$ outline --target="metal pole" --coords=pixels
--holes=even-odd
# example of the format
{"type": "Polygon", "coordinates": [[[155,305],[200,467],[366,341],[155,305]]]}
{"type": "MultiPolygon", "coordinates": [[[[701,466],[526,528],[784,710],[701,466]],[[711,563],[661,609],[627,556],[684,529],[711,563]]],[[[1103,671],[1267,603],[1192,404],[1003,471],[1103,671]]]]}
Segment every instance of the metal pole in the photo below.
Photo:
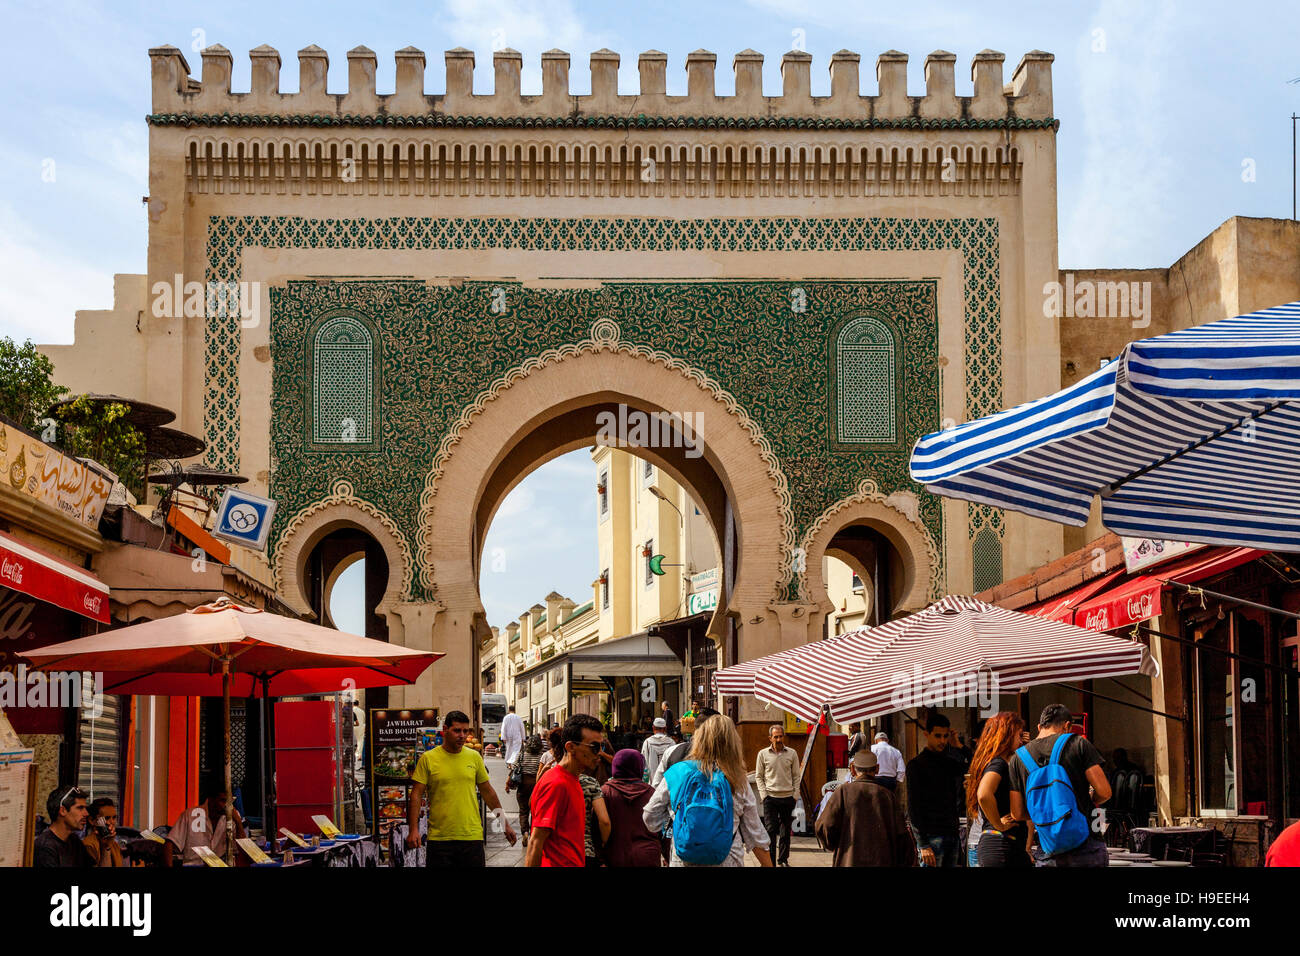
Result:
{"type": "Polygon", "coordinates": [[[223,714],[223,728],[225,744],[224,781],[228,804],[225,816],[227,834],[226,847],[226,861],[229,866],[234,864],[234,839],[233,817],[235,810],[232,783],[231,702],[231,677],[229,656],[222,656],[223,714]]]}
{"type": "Polygon", "coordinates": [[[1292,113],[1293,137],[1293,220],[1296,220],[1297,216],[1296,185],[1297,164],[1296,159],[1296,128],[1297,114],[1292,113]]]}
{"type": "Polygon", "coordinates": [[[1181,722],[1185,722],[1186,718],[1126,701],[1094,691],[1088,691],[1081,687],[1061,682],[1057,682],[1053,685],[1086,694],[1103,699],[1128,707],[1181,722]]]}
{"type": "Polygon", "coordinates": [[[1293,612],[1214,591],[1181,582],[1162,579],[1158,579],[1164,584],[1182,587],[1190,593],[1203,594],[1218,599],[1288,617],[1300,620],[1300,613],[1293,612]]]}
{"type": "Polygon", "coordinates": [[[1198,651],[1208,651],[1261,668],[1293,676],[1297,674],[1296,668],[1281,664],[1272,664],[1267,661],[1244,655],[1200,642],[1158,631],[1143,623],[1133,625],[1145,633],[1186,645],[1198,651]]]}
{"type": "MultiPolygon", "coordinates": [[[[801,791],[803,779],[806,771],[820,726],[820,721],[811,726],[800,766],[799,778],[797,782],[798,786],[796,791],[797,795],[801,791]]],[[[827,705],[823,705],[821,716],[827,718],[827,726],[829,731],[829,709],[827,705]]]]}
{"type": "Polygon", "coordinates": [[[260,678],[262,685],[262,697],[264,702],[265,732],[267,745],[264,751],[265,771],[264,775],[267,798],[264,814],[269,821],[265,826],[271,839],[278,838],[278,820],[277,793],[275,785],[275,774],[273,716],[273,709],[269,693],[269,677],[264,675],[260,678]]]}
{"type": "MultiPolygon", "coordinates": [[[[270,828],[270,820],[267,793],[266,721],[267,703],[264,693],[259,701],[259,769],[260,797],[264,836],[269,841],[274,841],[274,833],[270,828]]],[[[274,853],[274,844],[272,844],[272,853],[274,853]]]]}

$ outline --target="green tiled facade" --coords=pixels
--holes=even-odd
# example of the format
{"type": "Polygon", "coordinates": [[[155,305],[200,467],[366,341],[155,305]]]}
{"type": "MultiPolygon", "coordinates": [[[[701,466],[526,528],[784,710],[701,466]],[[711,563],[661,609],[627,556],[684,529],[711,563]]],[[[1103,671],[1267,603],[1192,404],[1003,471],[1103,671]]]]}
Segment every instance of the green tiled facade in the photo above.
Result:
{"type": "MultiPolygon", "coordinates": [[[[273,380],[271,492],[280,503],[273,547],[290,515],[326,496],[338,478],[395,520],[407,542],[416,542],[422,489],[440,442],[462,413],[494,379],[544,351],[590,339],[593,319],[616,321],[623,342],[670,354],[719,383],[761,428],[787,478],[797,538],[825,511],[871,476],[883,492],[919,489],[907,475],[907,453],[917,436],[940,426],[936,281],[608,281],[600,289],[533,289],[506,282],[467,282],[460,287],[430,286],[418,280],[379,279],[293,282],[271,290],[270,326],[273,380]],[[836,441],[836,333],[863,316],[859,329],[891,329],[895,337],[894,443],[836,441]],[[311,396],[321,380],[311,364],[326,353],[334,374],[365,388],[355,346],[367,336],[345,324],[347,350],[322,353],[319,332],[332,316],[354,315],[374,336],[369,383],[375,401],[373,419],[330,411],[371,441],[335,442],[313,429],[311,396]],[[493,311],[503,292],[506,309],[493,311]]],[[[243,248],[401,249],[648,250],[956,250],[963,257],[966,415],[981,415],[1002,407],[1000,277],[996,219],[445,219],[311,220],[289,217],[213,217],[208,224],[208,280],[237,280],[243,248]]],[[[206,342],[206,431],[212,464],[239,468],[238,317],[210,320],[206,342]]],[[[922,493],[919,518],[936,541],[942,541],[940,501],[922,493]]],[[[972,508],[972,535],[986,527],[1001,535],[1000,514],[972,508]]],[[[802,582],[790,581],[788,597],[798,596],[802,582]]]]}

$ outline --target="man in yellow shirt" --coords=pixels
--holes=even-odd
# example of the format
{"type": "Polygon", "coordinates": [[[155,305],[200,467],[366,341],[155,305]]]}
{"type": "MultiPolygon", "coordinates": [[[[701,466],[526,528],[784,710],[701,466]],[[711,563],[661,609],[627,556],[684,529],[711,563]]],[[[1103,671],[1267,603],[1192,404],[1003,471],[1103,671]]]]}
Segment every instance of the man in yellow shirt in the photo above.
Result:
{"type": "Polygon", "coordinates": [[[465,745],[471,735],[470,718],[461,711],[450,711],[444,720],[443,743],[421,755],[412,774],[412,787],[408,804],[408,831],[406,846],[412,849],[419,847],[419,816],[422,797],[428,791],[429,813],[426,849],[426,865],[430,867],[486,867],[484,836],[476,795],[481,794],[486,805],[502,823],[507,840],[513,846],[516,838],[491,784],[481,754],[465,745]]]}

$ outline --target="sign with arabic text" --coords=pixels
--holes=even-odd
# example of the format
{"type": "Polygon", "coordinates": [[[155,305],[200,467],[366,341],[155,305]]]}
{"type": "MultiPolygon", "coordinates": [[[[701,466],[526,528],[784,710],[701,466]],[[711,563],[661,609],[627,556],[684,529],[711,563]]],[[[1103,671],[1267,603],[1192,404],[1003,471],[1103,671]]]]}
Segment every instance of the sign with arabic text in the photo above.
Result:
{"type": "Polygon", "coordinates": [[[92,528],[97,527],[115,480],[115,476],[98,471],[12,426],[0,421],[0,468],[9,486],[92,528]]]}

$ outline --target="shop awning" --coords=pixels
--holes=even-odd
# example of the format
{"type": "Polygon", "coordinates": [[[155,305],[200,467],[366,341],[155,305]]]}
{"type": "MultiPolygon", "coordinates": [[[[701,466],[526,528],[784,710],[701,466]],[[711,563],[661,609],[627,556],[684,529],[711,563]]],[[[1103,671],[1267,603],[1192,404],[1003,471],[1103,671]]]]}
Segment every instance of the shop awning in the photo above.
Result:
{"type": "Polygon", "coordinates": [[[1099,577],[1046,600],[1018,609],[1023,613],[1030,614],[1065,623],[1074,623],[1074,611],[1081,603],[1108,586],[1125,573],[1123,568],[1099,577]]]}
{"type": "Polygon", "coordinates": [[[641,633],[587,646],[571,652],[567,655],[572,668],[573,679],[586,678],[596,679],[615,676],[646,677],[681,676],[684,664],[663,638],[641,633]]]}
{"type": "Polygon", "coordinates": [[[0,585],[66,610],[105,624],[109,623],[109,588],[91,573],[59,558],[32,547],[0,531],[0,585]]]}
{"type": "Polygon", "coordinates": [[[1153,569],[1143,574],[1134,576],[1075,607],[1073,624],[1094,631],[1105,631],[1123,627],[1158,616],[1161,606],[1161,594],[1171,581],[1188,584],[1225,572],[1262,556],[1268,552],[1249,548],[1215,548],[1153,569]]]}

